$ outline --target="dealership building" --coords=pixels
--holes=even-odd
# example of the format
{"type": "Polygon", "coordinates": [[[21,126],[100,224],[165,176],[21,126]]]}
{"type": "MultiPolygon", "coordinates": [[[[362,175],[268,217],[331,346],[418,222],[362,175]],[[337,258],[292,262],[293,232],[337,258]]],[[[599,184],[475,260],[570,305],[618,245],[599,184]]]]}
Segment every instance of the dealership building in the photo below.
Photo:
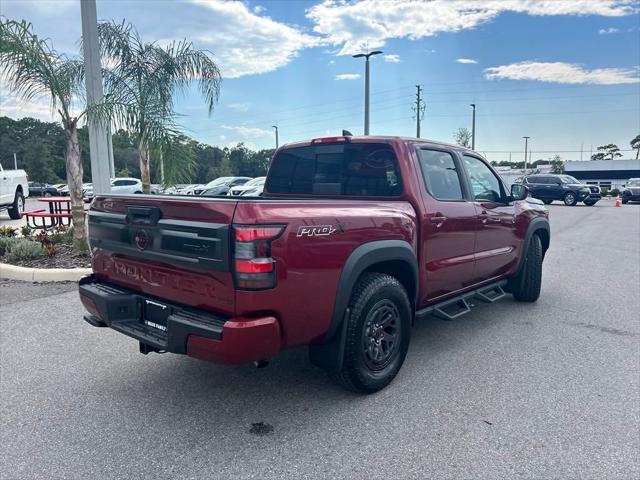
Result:
{"type": "Polygon", "coordinates": [[[640,160],[628,159],[624,160],[606,160],[584,161],[566,161],[564,164],[565,173],[574,177],[587,184],[597,185],[608,190],[616,188],[621,189],[627,183],[630,178],[640,178],[640,160]]]}

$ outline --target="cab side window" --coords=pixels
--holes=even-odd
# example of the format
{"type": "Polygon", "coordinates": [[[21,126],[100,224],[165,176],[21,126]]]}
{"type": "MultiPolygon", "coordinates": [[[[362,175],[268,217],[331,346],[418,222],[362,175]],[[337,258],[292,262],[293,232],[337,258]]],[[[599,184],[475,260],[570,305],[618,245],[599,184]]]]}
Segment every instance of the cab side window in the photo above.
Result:
{"type": "Polygon", "coordinates": [[[438,200],[443,200],[458,201],[464,199],[461,184],[460,176],[454,159],[451,153],[443,151],[423,149],[418,150],[419,157],[419,161],[426,187],[429,194],[438,200]]]}
{"type": "Polygon", "coordinates": [[[490,201],[496,203],[502,203],[505,197],[502,183],[489,167],[481,159],[464,154],[463,159],[469,178],[474,199],[478,201],[490,201]]]}

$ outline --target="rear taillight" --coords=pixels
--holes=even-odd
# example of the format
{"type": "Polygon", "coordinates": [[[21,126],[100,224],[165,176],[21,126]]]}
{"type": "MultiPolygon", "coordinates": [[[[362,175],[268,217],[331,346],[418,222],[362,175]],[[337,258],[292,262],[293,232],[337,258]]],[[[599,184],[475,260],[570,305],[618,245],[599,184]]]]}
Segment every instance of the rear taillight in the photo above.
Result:
{"type": "Polygon", "coordinates": [[[248,226],[234,225],[234,275],[236,287],[242,290],[258,290],[274,288],[277,282],[276,269],[276,262],[271,256],[271,242],[281,235],[285,227],[281,225],[254,225],[248,226]]]}

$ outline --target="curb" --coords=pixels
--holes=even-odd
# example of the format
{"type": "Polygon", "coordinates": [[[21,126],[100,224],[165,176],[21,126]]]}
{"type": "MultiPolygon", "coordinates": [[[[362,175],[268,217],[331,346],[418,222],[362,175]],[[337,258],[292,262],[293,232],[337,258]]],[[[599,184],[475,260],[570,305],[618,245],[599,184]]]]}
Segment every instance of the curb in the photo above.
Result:
{"type": "Polygon", "coordinates": [[[77,281],[82,277],[92,273],[92,268],[50,269],[45,269],[17,266],[0,262],[0,277],[5,279],[36,282],[52,282],[77,281]]]}

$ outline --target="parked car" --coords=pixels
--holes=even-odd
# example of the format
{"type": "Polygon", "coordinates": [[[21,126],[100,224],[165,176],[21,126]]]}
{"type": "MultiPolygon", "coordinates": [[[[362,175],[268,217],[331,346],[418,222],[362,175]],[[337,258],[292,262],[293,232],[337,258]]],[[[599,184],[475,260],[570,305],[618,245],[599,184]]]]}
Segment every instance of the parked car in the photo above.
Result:
{"type": "Polygon", "coordinates": [[[21,218],[24,211],[25,200],[29,195],[28,177],[25,171],[21,169],[5,170],[0,163],[0,210],[7,210],[10,218],[16,220],[21,218]]]}
{"type": "Polygon", "coordinates": [[[126,178],[116,178],[111,180],[111,189],[112,193],[135,194],[139,194],[143,193],[143,187],[142,183],[140,179],[132,178],[124,177],[126,178]]]}
{"type": "Polygon", "coordinates": [[[640,178],[632,178],[626,183],[622,193],[622,203],[626,204],[630,202],[640,201],[640,178]]]}
{"type": "Polygon", "coordinates": [[[45,183],[32,182],[28,182],[29,187],[30,195],[43,197],[56,196],[58,195],[58,190],[53,186],[49,184],[45,183]]]}
{"type": "Polygon", "coordinates": [[[255,186],[242,192],[240,195],[242,196],[249,197],[253,197],[262,196],[263,194],[264,185],[258,185],[260,186],[255,186]]]}
{"type": "Polygon", "coordinates": [[[193,184],[185,187],[180,193],[180,194],[185,195],[200,195],[205,188],[205,184],[193,184]]]}
{"type": "Polygon", "coordinates": [[[340,137],[316,139],[283,146],[272,160],[264,188],[267,199],[183,197],[179,200],[163,197],[99,195],[93,202],[88,217],[93,273],[79,282],[80,297],[89,314],[84,319],[95,327],[108,327],[138,340],[141,353],[172,352],[216,362],[232,364],[269,359],[285,348],[309,345],[311,362],[328,370],[338,383],[356,391],[372,393],[388,385],[401,368],[409,345],[413,320],[429,314],[453,321],[480,301],[491,303],[511,292],[517,301],[534,302],[540,295],[543,259],[550,243],[548,211],[538,200],[527,201],[528,188],[514,184],[509,191],[495,170],[477,153],[459,146],[399,137],[340,137]]]}
{"type": "Polygon", "coordinates": [[[257,187],[261,187],[264,185],[266,177],[257,177],[241,185],[234,186],[228,190],[227,195],[234,196],[242,195],[246,191],[253,190],[257,187]]]}
{"type": "MultiPolygon", "coordinates": [[[[93,196],[93,184],[91,183],[83,183],[82,186],[83,196],[87,198],[92,198],[93,196]]],[[[59,194],[62,196],[69,196],[70,194],[68,185],[66,185],[59,190],[59,194]]]]}
{"type": "Polygon", "coordinates": [[[582,201],[586,206],[593,206],[602,198],[601,191],[598,186],[584,184],[570,175],[558,174],[534,174],[525,176],[522,182],[529,190],[532,196],[541,200],[546,204],[550,204],[555,200],[560,200],[569,206],[573,206],[582,201]]]}
{"type": "Polygon", "coordinates": [[[58,195],[60,195],[62,189],[68,186],[65,184],[56,184],[51,186],[56,189],[58,195]]]}
{"type": "Polygon", "coordinates": [[[205,185],[200,195],[209,196],[223,195],[227,195],[230,188],[237,186],[243,185],[251,179],[250,177],[221,177],[205,185]]]}

